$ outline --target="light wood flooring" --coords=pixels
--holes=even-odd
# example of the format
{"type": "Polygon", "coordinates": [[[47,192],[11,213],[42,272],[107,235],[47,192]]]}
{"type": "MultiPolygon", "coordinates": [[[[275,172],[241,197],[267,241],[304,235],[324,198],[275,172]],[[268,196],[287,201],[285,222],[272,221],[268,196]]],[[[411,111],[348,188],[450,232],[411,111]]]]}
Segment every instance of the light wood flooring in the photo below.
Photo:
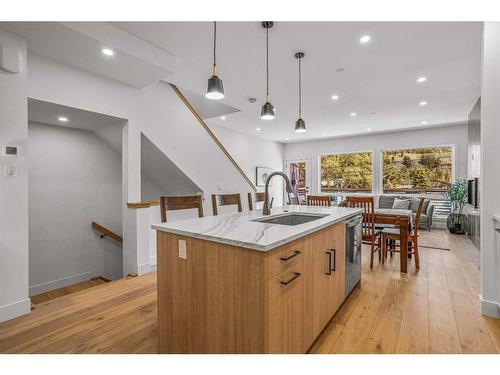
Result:
{"type": "Polygon", "coordinates": [[[36,305],[46,301],[61,297],[70,294],[82,291],[92,287],[106,283],[108,281],[100,277],[96,277],[89,280],[85,281],[65,287],[43,293],[30,297],[33,305],[36,305]]]}
{"type": "MultiPolygon", "coordinates": [[[[368,252],[365,248],[362,281],[361,286],[355,290],[311,349],[311,353],[500,353],[500,321],[480,316],[477,296],[479,292],[479,253],[465,236],[450,236],[444,231],[433,230],[430,234],[423,232],[429,242],[438,243],[445,237],[451,251],[421,248],[421,270],[416,272],[412,261],[408,276],[398,272],[399,259],[397,254],[382,267],[376,262],[373,271],[368,268],[368,252]]],[[[32,313],[0,324],[0,353],[157,353],[156,316],[156,275],[152,273],[144,276],[123,279],[94,287],[83,291],[40,303],[32,313]]]]}

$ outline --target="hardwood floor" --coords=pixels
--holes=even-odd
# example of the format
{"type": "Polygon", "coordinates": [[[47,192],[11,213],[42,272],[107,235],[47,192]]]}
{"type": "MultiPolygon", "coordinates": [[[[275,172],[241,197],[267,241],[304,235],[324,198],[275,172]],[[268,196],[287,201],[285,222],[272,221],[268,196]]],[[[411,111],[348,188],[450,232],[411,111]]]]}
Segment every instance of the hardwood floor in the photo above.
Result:
{"type": "MultiPolygon", "coordinates": [[[[361,286],[355,290],[311,349],[310,353],[500,353],[500,320],[480,316],[477,295],[479,291],[479,253],[465,236],[450,236],[445,232],[434,230],[430,233],[421,233],[431,242],[439,242],[438,238],[446,238],[450,251],[421,248],[421,270],[416,273],[413,261],[407,276],[398,272],[399,258],[397,254],[382,267],[376,260],[373,270],[369,269],[369,249],[364,249],[363,273],[361,286]]],[[[0,353],[157,353],[156,302],[156,273],[143,276],[118,280],[38,304],[33,313],[0,324],[0,353]]]]}
{"type": "Polygon", "coordinates": [[[43,302],[81,291],[99,285],[106,283],[108,281],[100,277],[92,278],[92,279],[75,284],[47,292],[43,293],[30,297],[32,304],[37,305],[43,302]]]}

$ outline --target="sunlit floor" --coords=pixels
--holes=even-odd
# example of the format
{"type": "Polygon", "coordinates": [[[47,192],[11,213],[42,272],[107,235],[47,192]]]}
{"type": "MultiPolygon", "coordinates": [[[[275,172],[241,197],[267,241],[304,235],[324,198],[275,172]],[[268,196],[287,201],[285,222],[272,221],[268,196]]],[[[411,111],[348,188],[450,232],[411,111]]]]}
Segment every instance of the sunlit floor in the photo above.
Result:
{"type": "MultiPolygon", "coordinates": [[[[409,275],[398,273],[399,258],[397,254],[382,267],[377,261],[373,270],[368,268],[368,251],[364,249],[364,258],[362,282],[346,302],[311,349],[312,353],[500,353],[500,321],[480,316],[478,303],[479,285],[479,252],[465,236],[452,236],[444,231],[434,230],[430,233],[422,232],[422,244],[451,249],[445,250],[421,248],[421,270],[417,273],[412,260],[409,275]]],[[[17,353],[157,353],[156,312],[156,275],[152,273],[144,276],[119,280],[101,285],[39,304],[31,314],[0,324],[0,352],[17,353]]]]}

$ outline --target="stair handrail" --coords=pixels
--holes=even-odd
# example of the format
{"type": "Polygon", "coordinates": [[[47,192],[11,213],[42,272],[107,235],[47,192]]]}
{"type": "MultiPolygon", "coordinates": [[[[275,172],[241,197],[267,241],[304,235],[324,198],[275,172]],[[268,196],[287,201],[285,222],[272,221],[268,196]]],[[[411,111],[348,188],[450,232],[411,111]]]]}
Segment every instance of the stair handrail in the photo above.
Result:
{"type": "Polygon", "coordinates": [[[123,238],[119,235],[106,228],[99,224],[93,221],[91,223],[92,228],[101,233],[100,238],[108,237],[120,243],[121,244],[123,244],[123,238]]]}

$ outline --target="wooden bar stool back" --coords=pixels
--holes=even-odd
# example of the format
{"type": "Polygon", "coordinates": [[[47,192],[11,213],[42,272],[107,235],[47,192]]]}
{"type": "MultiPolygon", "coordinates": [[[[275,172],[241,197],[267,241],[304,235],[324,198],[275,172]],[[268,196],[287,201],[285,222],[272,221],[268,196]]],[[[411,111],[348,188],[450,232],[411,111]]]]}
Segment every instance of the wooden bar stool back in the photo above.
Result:
{"type": "Polygon", "coordinates": [[[204,217],[203,206],[203,200],[201,195],[195,195],[193,196],[170,196],[172,197],[164,196],[160,197],[160,206],[161,222],[167,222],[167,211],[171,211],[189,209],[198,209],[198,217],[204,217]]]}
{"type": "Polygon", "coordinates": [[[238,212],[242,212],[241,195],[238,193],[235,194],[212,194],[212,198],[213,214],[214,216],[218,215],[218,207],[220,206],[237,205],[238,211],[238,212]]]}
{"type": "Polygon", "coordinates": [[[263,202],[264,202],[265,198],[265,194],[264,192],[260,192],[254,193],[255,196],[255,200],[253,197],[253,193],[249,192],[248,195],[248,204],[249,210],[253,210],[254,208],[254,203],[263,202]]]}
{"type": "Polygon", "coordinates": [[[310,195],[308,196],[307,197],[307,205],[310,206],[315,206],[330,207],[331,205],[331,201],[329,197],[327,196],[314,196],[310,195]]]}
{"type": "MultiPolygon", "coordinates": [[[[417,270],[420,269],[419,260],[418,237],[418,229],[423,207],[424,200],[423,196],[420,200],[417,210],[415,218],[415,222],[411,232],[408,235],[408,244],[411,244],[411,249],[408,249],[408,254],[412,254],[415,255],[415,265],[417,270]]],[[[395,242],[400,240],[400,228],[385,228],[382,232],[381,236],[382,248],[382,264],[384,264],[387,254],[388,250],[391,254],[395,252],[399,252],[401,251],[396,249],[396,246],[400,246],[402,244],[389,246],[387,242],[391,241],[395,242]]]]}
{"type": "Polygon", "coordinates": [[[363,210],[362,240],[369,243],[371,247],[370,260],[370,268],[373,268],[374,252],[378,252],[379,261],[381,261],[380,242],[380,231],[376,229],[375,224],[374,201],[374,197],[366,197],[348,196],[346,199],[346,207],[359,208],[363,210]]]}

